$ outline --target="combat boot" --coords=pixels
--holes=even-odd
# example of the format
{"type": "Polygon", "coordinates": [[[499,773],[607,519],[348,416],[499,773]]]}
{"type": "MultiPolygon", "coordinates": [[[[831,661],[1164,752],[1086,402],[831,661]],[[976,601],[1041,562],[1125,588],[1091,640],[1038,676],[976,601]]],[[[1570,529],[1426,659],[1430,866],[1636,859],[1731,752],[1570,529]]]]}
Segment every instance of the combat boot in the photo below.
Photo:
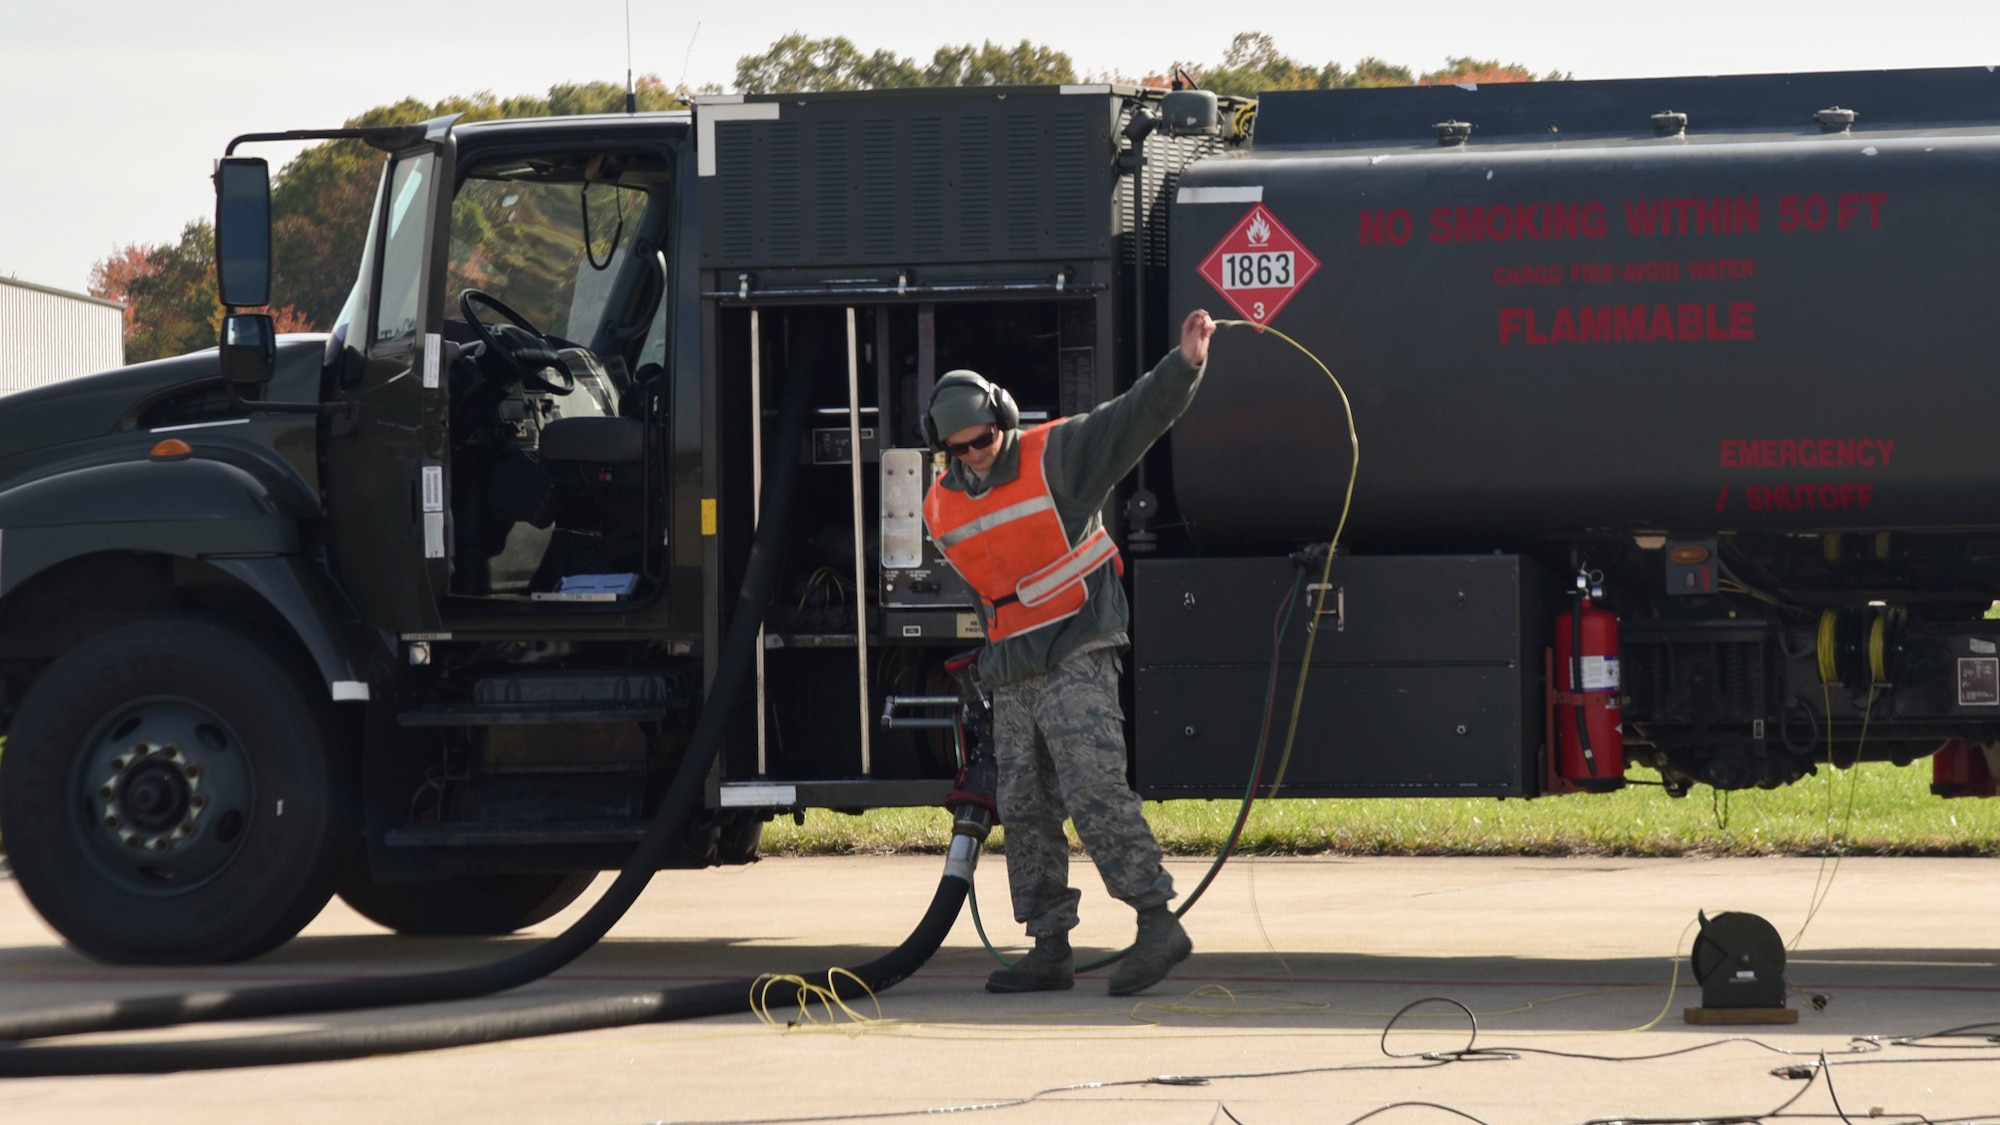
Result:
{"type": "Polygon", "coordinates": [[[989,976],[985,989],[994,993],[1015,993],[1071,989],[1074,984],[1074,958],[1066,933],[1037,939],[1034,949],[1011,966],[997,970],[989,976]]]}
{"type": "Polygon", "coordinates": [[[1173,967],[1191,954],[1192,943],[1178,919],[1163,905],[1139,911],[1136,940],[1108,981],[1111,996],[1128,996],[1142,992],[1163,980],[1173,967]]]}

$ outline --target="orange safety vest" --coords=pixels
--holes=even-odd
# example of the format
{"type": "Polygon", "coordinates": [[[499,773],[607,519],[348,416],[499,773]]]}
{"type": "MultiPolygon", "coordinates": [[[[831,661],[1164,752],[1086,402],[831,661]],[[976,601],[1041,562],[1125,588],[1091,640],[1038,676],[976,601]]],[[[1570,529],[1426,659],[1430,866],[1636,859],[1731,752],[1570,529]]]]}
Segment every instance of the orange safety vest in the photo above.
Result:
{"type": "Polygon", "coordinates": [[[926,497],[923,514],[931,535],[953,567],[981,598],[988,641],[997,641],[1057,623],[1079,613],[1087,602],[1086,576],[1108,563],[1122,576],[1122,559],[1107,530],[1102,527],[1079,543],[1070,543],[1046,477],[1044,458],[1051,422],[1020,434],[1018,477],[976,496],[934,483],[926,497]]]}

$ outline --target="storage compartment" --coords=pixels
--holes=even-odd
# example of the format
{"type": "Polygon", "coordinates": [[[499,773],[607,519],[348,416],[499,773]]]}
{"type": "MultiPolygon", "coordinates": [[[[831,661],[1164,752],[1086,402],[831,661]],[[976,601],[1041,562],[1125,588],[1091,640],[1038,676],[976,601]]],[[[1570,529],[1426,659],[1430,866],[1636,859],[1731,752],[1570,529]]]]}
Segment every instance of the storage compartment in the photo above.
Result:
{"type": "MultiPolygon", "coordinates": [[[[1537,793],[1542,729],[1543,574],[1533,563],[1517,556],[1345,558],[1334,563],[1291,762],[1281,792],[1291,796],[1525,796],[1537,793]]],[[[1240,796],[1249,778],[1271,673],[1276,613],[1299,573],[1288,559],[1142,560],[1135,565],[1135,769],[1141,794],[1151,798],[1240,796]]],[[[1280,650],[1266,767],[1260,780],[1266,787],[1275,777],[1316,599],[1302,587],[1280,650]]],[[[1308,566],[1306,584],[1318,582],[1320,565],[1308,566]]]]}

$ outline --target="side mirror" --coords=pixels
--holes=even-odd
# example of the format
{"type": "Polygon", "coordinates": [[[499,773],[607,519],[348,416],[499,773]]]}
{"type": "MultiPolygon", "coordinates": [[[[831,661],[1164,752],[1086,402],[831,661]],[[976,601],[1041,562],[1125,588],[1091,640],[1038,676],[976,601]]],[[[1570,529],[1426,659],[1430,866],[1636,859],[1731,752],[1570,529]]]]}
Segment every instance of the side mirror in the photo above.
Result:
{"type": "Polygon", "coordinates": [[[229,156],[218,160],[214,177],[217,199],[215,231],[217,276],[221,302],[229,308],[260,307],[269,304],[272,246],[268,163],[262,158],[229,156]]]}
{"type": "Polygon", "coordinates": [[[238,389],[264,385],[272,379],[275,371],[275,325],[272,315],[265,313],[233,313],[224,318],[220,344],[221,372],[226,384],[238,389]]]}

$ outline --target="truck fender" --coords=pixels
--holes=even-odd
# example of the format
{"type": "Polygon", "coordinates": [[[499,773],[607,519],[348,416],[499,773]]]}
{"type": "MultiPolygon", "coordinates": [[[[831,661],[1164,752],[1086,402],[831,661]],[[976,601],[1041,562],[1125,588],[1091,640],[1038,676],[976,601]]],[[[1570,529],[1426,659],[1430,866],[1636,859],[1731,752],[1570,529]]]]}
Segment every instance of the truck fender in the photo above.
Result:
{"type": "Polygon", "coordinates": [[[358,677],[349,640],[323,582],[298,555],[206,559],[209,564],[237,579],[264,599],[285,619],[316,665],[334,702],[369,700],[368,682],[358,677]]]}
{"type": "Polygon", "coordinates": [[[310,654],[335,700],[367,699],[367,685],[356,677],[351,653],[322,582],[300,561],[297,518],[261,479],[238,466],[212,460],[133,461],[87,467],[40,479],[0,492],[0,597],[4,597],[38,574],[71,559],[104,552],[139,552],[199,559],[231,575],[265,599],[287,621],[310,654]]]}
{"type": "Polygon", "coordinates": [[[125,462],[87,467],[36,480],[0,492],[0,597],[52,565],[86,554],[130,550],[199,558],[215,556],[289,554],[298,551],[297,521],[282,510],[268,488],[252,474],[236,466],[210,460],[125,462]]]}

